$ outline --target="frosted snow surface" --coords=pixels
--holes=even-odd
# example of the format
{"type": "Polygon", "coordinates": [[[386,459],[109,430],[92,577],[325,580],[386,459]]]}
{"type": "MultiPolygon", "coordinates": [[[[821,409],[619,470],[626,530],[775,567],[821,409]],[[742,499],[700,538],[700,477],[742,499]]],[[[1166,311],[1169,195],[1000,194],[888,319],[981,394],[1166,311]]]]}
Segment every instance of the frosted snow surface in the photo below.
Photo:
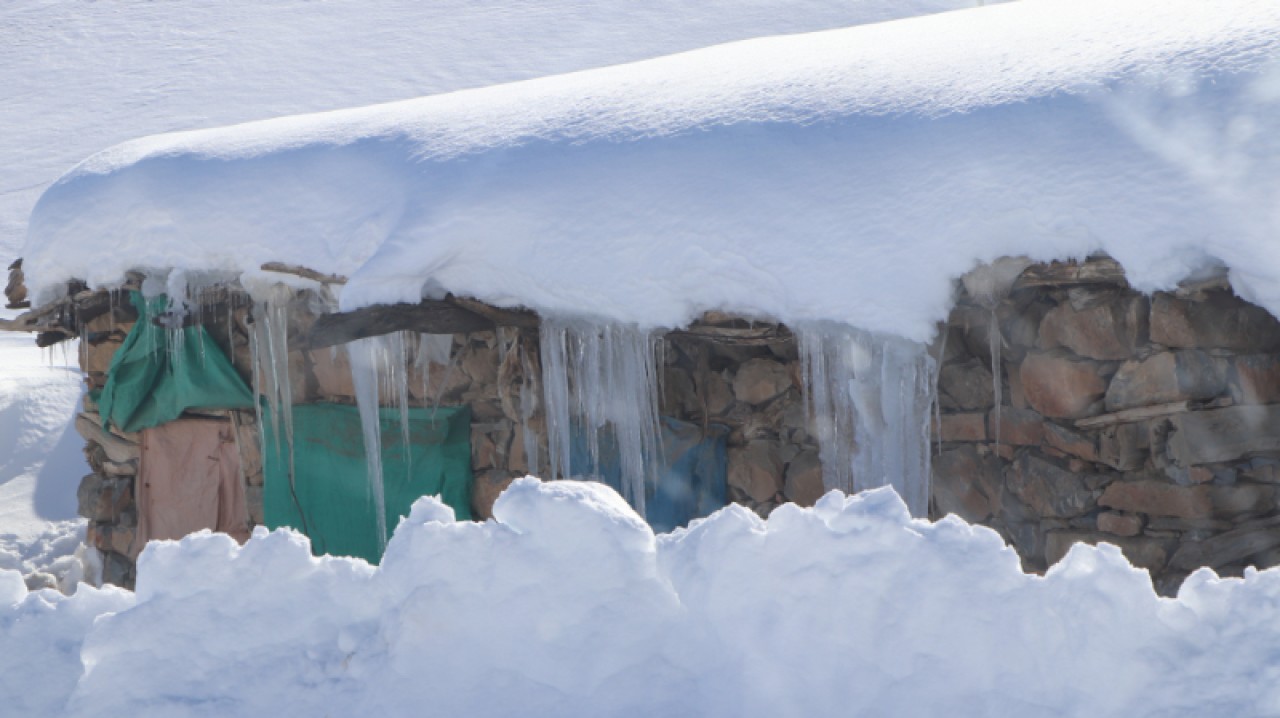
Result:
{"type": "MultiPolygon", "coordinates": [[[[29,333],[0,332],[0,567],[16,568],[49,547],[35,539],[51,528],[46,522],[77,519],[76,489],[82,477],[90,471],[82,452],[83,443],[71,426],[82,392],[81,376],[76,361],[79,343],[72,341],[48,351],[36,348],[29,333]]],[[[0,317],[9,318],[13,313],[0,309],[0,317]]],[[[64,530],[54,531],[60,537],[64,530]]]]}
{"type": "Polygon", "coordinates": [[[1251,572],[1243,579],[1219,580],[1207,569],[1191,576],[1176,599],[1157,598],[1145,573],[1130,566],[1116,548],[1078,545],[1044,577],[1026,575],[995,532],[950,518],[934,523],[910,519],[897,495],[884,488],[847,498],[833,491],[811,510],[784,504],[765,521],[733,505],[684,530],[656,537],[621,497],[600,483],[520,480],[497,500],[494,521],[453,523],[450,509],[430,498],[421,499],[397,529],[380,568],[347,558],[313,558],[301,534],[260,529],[243,548],[225,535],[202,534],[148,545],[141,558],[137,594],[83,587],[70,599],[49,591],[27,594],[14,572],[0,572],[0,694],[20,700],[21,715],[247,716],[251,715],[700,716],[1258,716],[1279,712],[1280,571],[1251,572]]]}
{"type": "Polygon", "coordinates": [[[1280,314],[1280,212],[1280,4],[1247,0],[1029,1],[811,34],[750,40],[644,62],[366,108],[142,139],[96,154],[47,190],[33,214],[25,253],[29,275],[39,291],[74,276],[110,283],[132,266],[244,271],[274,259],[352,275],[343,306],[410,300],[444,289],[558,314],[588,313],[650,327],[680,325],[709,307],[746,312],[793,322],[835,318],[865,330],[925,341],[950,305],[952,279],[978,262],[1018,253],[1045,260],[1105,249],[1124,264],[1138,289],[1164,288],[1204,265],[1226,263],[1238,292],[1280,314]]]}
{"type": "Polygon", "coordinates": [[[750,37],[833,28],[978,5],[980,0],[651,0],[507,0],[501,3],[464,0],[226,0],[219,2],[183,3],[130,0],[90,3],[79,0],[6,0],[0,4],[0,128],[0,258],[5,264],[17,255],[29,213],[40,193],[70,166],[102,148],[146,134],[183,130],[402,99],[625,62],[750,37]]]}

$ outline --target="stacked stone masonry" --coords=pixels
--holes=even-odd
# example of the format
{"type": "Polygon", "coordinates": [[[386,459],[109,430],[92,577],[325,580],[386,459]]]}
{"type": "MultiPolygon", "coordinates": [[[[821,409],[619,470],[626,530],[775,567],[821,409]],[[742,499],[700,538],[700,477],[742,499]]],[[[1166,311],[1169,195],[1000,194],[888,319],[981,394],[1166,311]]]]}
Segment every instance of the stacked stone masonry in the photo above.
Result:
{"type": "MultiPolygon", "coordinates": [[[[1169,592],[1193,569],[1206,565],[1228,575],[1280,562],[1280,524],[1275,491],[1280,482],[1280,323],[1263,310],[1235,297],[1221,275],[1150,297],[1131,290],[1113,261],[1099,258],[1078,264],[1032,265],[1001,295],[970,296],[958,282],[956,305],[932,350],[940,360],[931,513],[934,519],[950,513],[995,529],[1016,549],[1028,571],[1044,571],[1078,541],[1116,543],[1135,564],[1150,570],[1160,591],[1169,592]]],[[[693,424],[728,426],[728,497],[764,516],[787,500],[810,506],[824,491],[816,441],[809,433],[795,338],[781,326],[711,312],[700,323],[704,331],[675,331],[664,336],[661,413],[693,424]]],[[[503,326],[451,335],[448,363],[421,363],[412,350],[406,358],[411,404],[470,405],[472,413],[473,512],[486,519],[498,494],[514,477],[545,471],[547,451],[537,327],[503,326]],[[528,456],[524,432],[533,432],[537,456],[528,456]]],[[[89,541],[104,552],[107,581],[130,586],[135,556],[137,437],[103,430],[88,399],[79,427],[93,471],[79,489],[80,512],[90,519],[89,541]]],[[[306,291],[295,294],[289,316],[290,376],[294,401],[355,403],[349,365],[343,348],[301,348],[323,302],[306,291]]],[[[205,298],[197,315],[246,381],[252,382],[253,303],[241,292],[225,291],[205,298]]],[[[111,357],[136,317],[113,301],[112,310],[80,325],[82,365],[89,388],[102,388],[111,357]]],[[[255,412],[221,412],[237,425],[251,520],[262,523],[262,471],[255,412]]]]}
{"type": "Polygon", "coordinates": [[[1280,523],[1275,506],[1280,472],[1280,324],[1265,311],[1235,296],[1222,273],[1150,297],[1131,290],[1111,260],[1097,258],[1080,265],[1042,265],[1030,281],[1025,273],[999,302],[963,293],[935,348],[942,352],[932,513],[952,513],[995,528],[1016,548],[1027,570],[1042,571],[1060,559],[1075,542],[1117,544],[1134,564],[1149,569],[1160,591],[1170,594],[1193,569],[1209,565],[1223,575],[1239,575],[1246,566],[1268,567],[1280,561],[1280,523]]]}

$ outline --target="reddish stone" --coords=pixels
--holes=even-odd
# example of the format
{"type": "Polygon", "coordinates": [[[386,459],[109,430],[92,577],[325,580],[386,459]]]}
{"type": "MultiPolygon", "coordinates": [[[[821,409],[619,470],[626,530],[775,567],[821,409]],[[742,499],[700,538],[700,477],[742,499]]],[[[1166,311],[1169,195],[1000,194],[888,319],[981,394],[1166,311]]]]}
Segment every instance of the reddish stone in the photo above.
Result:
{"type": "Polygon", "coordinates": [[[1044,422],[1041,416],[1034,411],[1017,409],[1005,406],[1000,409],[997,423],[997,413],[994,409],[988,416],[991,429],[989,433],[993,441],[998,438],[1000,443],[1018,446],[1039,446],[1044,439],[1044,422]]]}
{"type": "Polygon", "coordinates": [[[1137,536],[1141,531],[1144,524],[1140,515],[1130,514],[1112,511],[1100,513],[1097,519],[1097,526],[1100,531],[1121,536],[1137,536]]]}
{"type": "Polygon", "coordinates": [[[1197,350],[1182,350],[1175,352],[1162,352],[1140,361],[1129,361],[1124,363],[1113,378],[1106,392],[1106,409],[1110,411],[1189,400],[1209,399],[1223,393],[1226,388],[1225,363],[1197,350]]]}
{"type": "Polygon", "coordinates": [[[1233,371],[1231,391],[1233,400],[1238,404],[1264,404],[1280,402],[1280,359],[1272,355],[1237,356],[1233,361],[1233,371]]]}
{"type": "Polygon", "coordinates": [[[1138,347],[1146,343],[1148,316],[1147,303],[1145,297],[1117,295],[1109,300],[1078,310],[1069,303],[1062,303],[1047,314],[1040,326],[1039,344],[1043,349],[1065,348],[1080,356],[1105,360],[1126,359],[1132,356],[1138,347]]]}
{"type": "Polygon", "coordinates": [[[1098,502],[1102,506],[1127,511],[1162,516],[1171,516],[1191,519],[1208,518],[1213,515],[1213,505],[1208,486],[1185,487],[1153,480],[1117,481],[1107,486],[1098,502]]]}
{"type": "Polygon", "coordinates": [[[1028,404],[1042,415],[1051,418],[1080,418],[1101,412],[1100,401],[1108,387],[1100,374],[1100,367],[1096,362],[1071,359],[1060,353],[1031,352],[1027,355],[1020,368],[1021,380],[1028,404]]]}
{"type": "Polygon", "coordinates": [[[944,414],[939,417],[940,423],[935,423],[935,437],[945,442],[972,442],[985,441],[987,437],[985,414],[977,412],[970,413],[944,414]]]}
{"type": "Polygon", "coordinates": [[[1280,348],[1280,323],[1264,309],[1225,292],[1211,292],[1201,301],[1188,301],[1167,293],[1157,293],[1151,300],[1150,331],[1151,341],[1165,346],[1184,348],[1225,348],[1249,351],[1268,351],[1280,348]]]}
{"type": "Polygon", "coordinates": [[[1044,438],[1047,445],[1066,454],[1091,462],[1097,462],[1097,445],[1095,439],[1083,433],[1056,424],[1045,422],[1044,427],[1044,438]]]}
{"type": "Polygon", "coordinates": [[[972,523],[981,522],[1000,510],[999,489],[1001,478],[1000,462],[991,455],[982,456],[973,445],[965,445],[941,453],[932,463],[933,480],[931,486],[933,501],[939,515],[955,514],[972,523]]]}

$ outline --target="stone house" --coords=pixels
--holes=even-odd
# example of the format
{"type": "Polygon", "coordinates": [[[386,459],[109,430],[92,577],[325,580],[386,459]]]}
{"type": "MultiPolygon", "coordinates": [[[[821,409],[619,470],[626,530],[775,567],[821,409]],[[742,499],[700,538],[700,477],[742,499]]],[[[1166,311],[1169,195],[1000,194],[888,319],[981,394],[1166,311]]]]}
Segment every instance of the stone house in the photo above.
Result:
{"type": "MultiPolygon", "coordinates": [[[[1277,563],[1280,553],[1275,490],[1280,462],[1280,321],[1234,295],[1223,273],[1184,283],[1177,291],[1146,296],[1129,288],[1117,263],[1101,256],[1079,263],[1034,264],[1010,259],[1017,276],[998,297],[972,293],[973,281],[957,281],[955,306],[930,351],[940,366],[931,436],[933,456],[928,515],[935,519],[950,513],[994,528],[1018,551],[1027,570],[1041,572],[1058,560],[1075,541],[1116,543],[1136,565],[1150,570],[1160,591],[1172,592],[1190,570],[1206,565],[1226,574],[1277,563]]],[[[63,301],[32,309],[7,328],[34,331],[42,344],[77,336],[87,388],[84,411],[76,421],[91,468],[79,491],[81,513],[91,520],[89,541],[104,554],[108,581],[130,585],[134,560],[148,538],[171,538],[206,527],[244,536],[254,524],[303,526],[310,515],[317,552],[325,547],[324,509],[315,506],[284,516],[277,505],[298,501],[281,488],[295,481],[305,494],[309,472],[291,476],[280,465],[280,424],[269,394],[298,407],[345,406],[354,417],[357,391],[347,347],[382,331],[403,347],[392,359],[413,410],[466,409],[464,497],[451,499],[459,515],[485,520],[499,491],[516,476],[550,472],[540,317],[459,298],[346,313],[317,313],[328,285],[343,281],[298,268],[268,267],[283,274],[308,275],[310,289],[277,289],[270,302],[257,302],[241,288],[229,286],[203,292],[184,320],[209,332],[206,352],[221,351],[260,404],[233,408],[190,407],[168,422],[131,433],[103,420],[93,397],[106,388],[114,357],[140,318],[120,297],[146,280],[135,274],[114,293],[74,287],[63,301]],[[222,452],[223,469],[193,475],[188,449],[202,439],[222,452]],[[287,357],[287,376],[273,376],[267,357],[275,340],[287,357]],[[206,486],[198,501],[182,481],[206,486]],[[276,335],[263,330],[271,321],[284,325],[276,335]]],[[[783,501],[811,505],[827,489],[797,337],[784,325],[713,313],[690,326],[661,336],[659,413],[671,422],[667,448],[710,445],[704,468],[663,478],[699,496],[655,522],[667,530],[729,501],[744,504],[764,516],[783,501]]],[[[10,269],[9,306],[24,306],[21,264],[10,269]]],[[[378,398],[385,411],[397,411],[396,387],[382,386],[378,398]]],[[[398,428],[393,418],[383,422],[384,455],[398,428]]],[[[407,510],[408,495],[386,509],[390,521],[407,510]]],[[[370,528],[368,515],[354,509],[346,522],[370,528]]],[[[339,498],[323,494],[306,500],[331,504],[339,498]]],[[[308,441],[296,422],[293,442],[308,441]]],[[[661,486],[650,479],[649,504],[661,486]]],[[[153,327],[172,318],[150,316],[153,327]]]]}

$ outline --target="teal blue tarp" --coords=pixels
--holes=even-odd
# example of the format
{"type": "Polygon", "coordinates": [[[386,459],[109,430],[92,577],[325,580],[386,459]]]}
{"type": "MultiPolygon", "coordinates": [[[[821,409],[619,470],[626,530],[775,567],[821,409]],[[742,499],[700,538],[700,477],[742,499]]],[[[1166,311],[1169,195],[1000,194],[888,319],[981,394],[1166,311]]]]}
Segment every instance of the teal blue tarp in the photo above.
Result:
{"type": "MultiPolygon", "coordinates": [[[[367,477],[364,440],[357,407],[326,402],[293,406],[293,481],[289,474],[289,447],[281,438],[278,443],[273,422],[266,420],[264,509],[266,524],[272,528],[290,526],[309,535],[314,553],[355,556],[374,562],[381,559],[382,545],[378,535],[375,504],[367,477]]],[[[469,520],[471,484],[470,407],[409,409],[410,451],[406,456],[398,409],[380,409],[386,527],[390,533],[419,496],[440,495],[459,520],[469,520]]]]}
{"type": "Polygon", "coordinates": [[[248,408],[253,406],[252,394],[227,358],[202,326],[194,326],[172,331],[153,325],[152,318],[165,311],[167,300],[163,295],[148,301],[137,291],[130,293],[130,299],[139,312],[138,320],[113,356],[105,386],[98,400],[102,422],[131,433],[177,419],[186,409],[204,409],[208,410],[248,408]]]}

